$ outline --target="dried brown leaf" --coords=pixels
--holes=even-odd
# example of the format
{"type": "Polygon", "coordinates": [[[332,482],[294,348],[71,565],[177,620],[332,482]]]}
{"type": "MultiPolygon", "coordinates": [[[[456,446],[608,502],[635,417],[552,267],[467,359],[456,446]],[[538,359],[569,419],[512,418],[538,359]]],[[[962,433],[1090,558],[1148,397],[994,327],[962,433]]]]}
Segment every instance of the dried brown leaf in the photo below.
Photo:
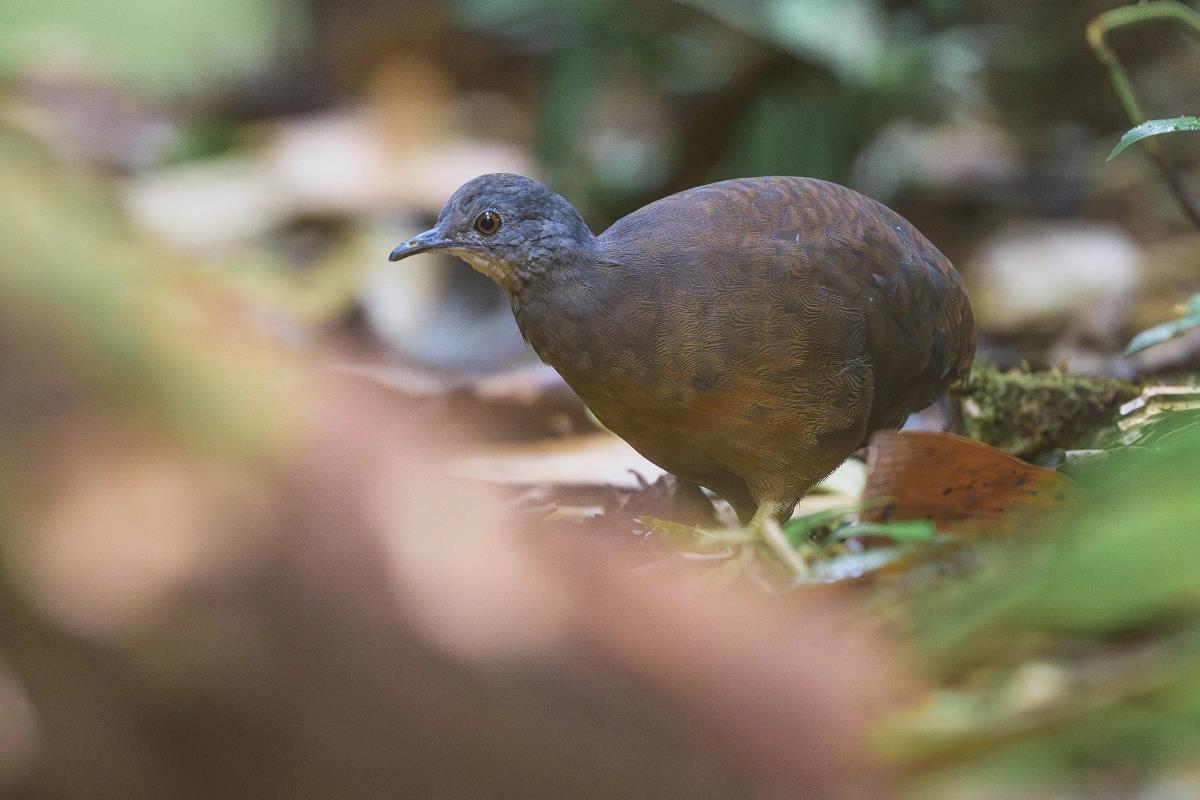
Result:
{"type": "Polygon", "coordinates": [[[1012,529],[1018,520],[1032,513],[1055,509],[1078,497],[1081,490],[1065,476],[1027,463],[987,445],[962,437],[941,432],[878,432],[871,441],[863,500],[871,510],[863,518],[874,521],[897,519],[928,518],[941,530],[1012,529]]]}

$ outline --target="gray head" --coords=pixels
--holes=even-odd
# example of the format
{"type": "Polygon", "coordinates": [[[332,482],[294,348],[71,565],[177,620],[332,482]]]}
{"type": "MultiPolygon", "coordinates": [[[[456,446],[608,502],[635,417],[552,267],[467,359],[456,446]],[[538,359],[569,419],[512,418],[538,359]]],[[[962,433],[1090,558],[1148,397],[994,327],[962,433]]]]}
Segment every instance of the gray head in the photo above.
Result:
{"type": "Polygon", "coordinates": [[[512,292],[552,268],[575,264],[598,257],[595,238],[576,210],[563,198],[537,182],[518,175],[497,173],[479,176],[464,184],[447,201],[440,213],[436,227],[417,236],[395,248],[388,259],[394,261],[432,250],[447,250],[512,292]]]}

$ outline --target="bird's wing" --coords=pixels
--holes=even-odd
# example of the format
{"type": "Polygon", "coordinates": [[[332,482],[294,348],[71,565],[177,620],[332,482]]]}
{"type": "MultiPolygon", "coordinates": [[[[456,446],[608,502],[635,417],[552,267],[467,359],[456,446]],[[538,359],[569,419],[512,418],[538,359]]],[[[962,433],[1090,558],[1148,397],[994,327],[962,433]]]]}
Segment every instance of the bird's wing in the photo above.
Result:
{"type": "MultiPolygon", "coordinates": [[[[789,302],[789,293],[804,293],[804,297],[791,299],[811,309],[814,299],[846,307],[844,316],[863,321],[866,349],[874,370],[874,398],[870,428],[898,425],[907,413],[932,403],[951,383],[965,378],[973,358],[975,342],[973,317],[961,278],[945,256],[908,222],[880,203],[840,185],[809,178],[769,177],[725,181],[682,192],[652,203],[617,222],[599,238],[601,246],[617,260],[640,269],[661,272],[659,279],[677,292],[733,292],[760,285],[764,296],[789,302]]],[[[834,324],[828,335],[846,336],[851,330],[834,324]]]]}

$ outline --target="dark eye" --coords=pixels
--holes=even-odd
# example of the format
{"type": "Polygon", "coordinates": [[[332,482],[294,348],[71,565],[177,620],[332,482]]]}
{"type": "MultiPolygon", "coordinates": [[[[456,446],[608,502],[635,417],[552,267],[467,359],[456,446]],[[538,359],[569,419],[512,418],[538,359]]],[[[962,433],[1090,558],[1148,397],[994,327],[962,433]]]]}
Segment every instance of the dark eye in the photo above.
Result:
{"type": "Polygon", "coordinates": [[[490,236],[496,233],[501,227],[501,218],[496,212],[489,210],[481,213],[474,219],[474,229],[485,236],[490,236]]]}

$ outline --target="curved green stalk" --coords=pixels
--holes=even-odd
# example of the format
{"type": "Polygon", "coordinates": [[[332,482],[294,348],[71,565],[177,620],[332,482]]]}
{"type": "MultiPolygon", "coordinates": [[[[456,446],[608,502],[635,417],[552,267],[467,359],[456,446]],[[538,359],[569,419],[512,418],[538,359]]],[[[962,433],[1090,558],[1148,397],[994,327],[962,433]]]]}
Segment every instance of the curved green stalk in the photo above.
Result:
{"type": "MultiPolygon", "coordinates": [[[[1166,22],[1180,25],[1200,40],[1200,14],[1176,0],[1154,0],[1137,5],[1119,7],[1099,15],[1087,27],[1087,38],[1098,59],[1106,68],[1111,83],[1131,124],[1136,126],[1146,122],[1147,118],[1138,101],[1127,73],[1115,51],[1107,44],[1106,35],[1116,29],[1154,23],[1166,22]]],[[[1200,228],[1200,210],[1194,205],[1178,177],[1167,162],[1159,142],[1150,139],[1146,145],[1177,200],[1188,217],[1196,226],[1200,228]]]]}

